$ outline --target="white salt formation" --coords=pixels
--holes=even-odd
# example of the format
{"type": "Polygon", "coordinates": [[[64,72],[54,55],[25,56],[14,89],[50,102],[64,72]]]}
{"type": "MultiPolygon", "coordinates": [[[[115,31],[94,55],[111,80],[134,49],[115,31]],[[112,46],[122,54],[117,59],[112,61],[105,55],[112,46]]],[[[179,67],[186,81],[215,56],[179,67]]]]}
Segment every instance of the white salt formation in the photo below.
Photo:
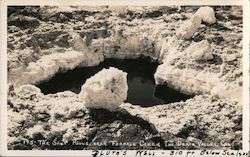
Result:
{"type": "Polygon", "coordinates": [[[26,84],[28,85],[23,85],[18,88],[15,90],[16,94],[20,95],[20,97],[25,98],[29,97],[33,94],[37,94],[35,95],[40,96],[44,95],[42,94],[40,89],[37,87],[32,85],[26,84]]]}
{"type": "Polygon", "coordinates": [[[82,61],[81,65],[87,66],[96,65],[100,63],[100,62],[104,60],[104,57],[102,47],[100,47],[100,43],[96,44],[93,40],[93,43],[91,38],[86,36],[82,39],[80,35],[77,33],[71,32],[70,35],[71,39],[70,42],[74,50],[79,51],[84,55],[81,59],[82,59],[82,61]],[[88,46],[92,45],[91,46],[91,47],[88,46]]]}
{"type": "Polygon", "coordinates": [[[193,15],[191,19],[183,23],[178,30],[177,29],[176,36],[180,39],[188,39],[192,37],[197,31],[200,26],[201,22],[201,20],[200,16],[194,15],[193,15]]]}
{"type": "Polygon", "coordinates": [[[201,60],[203,61],[213,59],[213,50],[211,46],[207,40],[202,40],[204,41],[201,41],[197,43],[191,44],[192,45],[188,47],[186,51],[191,57],[192,58],[196,61],[201,61],[201,60]]]}
{"type": "Polygon", "coordinates": [[[112,111],[122,104],[125,99],[126,101],[128,88],[127,83],[127,73],[124,72],[118,69],[111,67],[108,69],[104,69],[99,72],[90,78],[86,80],[86,82],[82,87],[79,97],[84,103],[87,108],[91,109],[95,109],[102,108],[112,111]]]}
{"type": "Polygon", "coordinates": [[[19,74],[19,79],[15,80],[15,85],[30,84],[35,84],[43,80],[46,80],[52,77],[56,73],[66,70],[70,70],[74,68],[81,63],[84,57],[84,55],[77,51],[75,51],[71,50],[73,51],[68,51],[64,53],[56,53],[44,56],[36,62],[30,62],[28,66],[25,71],[21,74],[19,74]]]}
{"type": "Polygon", "coordinates": [[[209,7],[202,7],[200,8],[199,8],[195,14],[196,15],[198,15],[202,20],[204,22],[211,24],[215,23],[216,21],[215,13],[213,8],[209,7]]]}
{"type": "Polygon", "coordinates": [[[201,24],[201,21],[206,22],[210,24],[212,24],[216,22],[215,14],[213,8],[209,7],[202,7],[197,10],[197,11],[192,17],[191,19],[183,23],[178,30],[177,29],[176,36],[180,39],[188,39],[192,37],[197,31],[201,24]]]}
{"type": "Polygon", "coordinates": [[[198,71],[194,69],[179,69],[170,65],[166,64],[162,64],[160,65],[159,65],[154,75],[155,80],[157,85],[158,84],[163,84],[167,83],[170,87],[171,86],[177,90],[181,91],[184,93],[191,94],[195,93],[196,94],[211,94],[217,96],[221,98],[227,98],[241,102],[241,95],[242,87],[235,83],[231,83],[229,84],[227,83],[221,78],[219,73],[214,73],[203,71],[198,71]]]}

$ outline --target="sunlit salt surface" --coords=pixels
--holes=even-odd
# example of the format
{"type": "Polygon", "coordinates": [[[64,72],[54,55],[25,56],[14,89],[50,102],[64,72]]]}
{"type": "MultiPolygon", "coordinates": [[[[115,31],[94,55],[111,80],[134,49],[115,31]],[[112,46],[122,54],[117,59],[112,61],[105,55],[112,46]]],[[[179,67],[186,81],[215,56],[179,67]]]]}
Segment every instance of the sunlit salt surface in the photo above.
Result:
{"type": "Polygon", "coordinates": [[[81,87],[85,82],[89,78],[104,68],[115,67],[128,73],[128,94],[126,102],[133,104],[138,104],[138,105],[146,107],[158,104],[165,104],[174,102],[178,102],[182,100],[184,101],[194,96],[186,95],[180,92],[168,87],[167,85],[156,85],[153,76],[159,63],[149,61],[148,59],[105,59],[105,61],[101,63],[97,66],[91,67],[83,67],[74,69],[70,71],[64,73],[60,73],[56,74],[53,78],[46,82],[39,84],[38,86],[44,94],[55,93],[64,91],[69,90],[76,93],[80,93],[81,87]]]}

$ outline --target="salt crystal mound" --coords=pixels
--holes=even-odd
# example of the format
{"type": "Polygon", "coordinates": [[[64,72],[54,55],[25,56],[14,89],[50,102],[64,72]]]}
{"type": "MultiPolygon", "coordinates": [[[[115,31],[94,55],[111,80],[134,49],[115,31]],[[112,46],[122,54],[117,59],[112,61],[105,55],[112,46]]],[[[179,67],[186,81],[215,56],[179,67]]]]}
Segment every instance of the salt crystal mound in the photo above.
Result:
{"type": "Polygon", "coordinates": [[[193,15],[191,19],[183,23],[178,30],[177,29],[176,36],[180,39],[188,39],[192,37],[197,31],[201,24],[201,20],[200,16],[196,15],[193,15]]]}
{"type": "Polygon", "coordinates": [[[199,16],[202,20],[204,22],[211,24],[215,23],[216,21],[215,13],[213,8],[209,7],[203,7],[199,8],[195,14],[199,16]]]}
{"type": "Polygon", "coordinates": [[[204,61],[208,60],[213,59],[213,50],[211,46],[207,40],[204,40],[196,43],[190,44],[192,45],[188,47],[185,52],[190,55],[190,57],[194,59],[196,61],[204,61]]]}
{"type": "Polygon", "coordinates": [[[101,108],[106,109],[112,111],[116,110],[123,102],[127,97],[128,86],[127,83],[127,73],[124,72],[118,69],[111,67],[109,69],[105,69],[105,68],[90,78],[86,80],[86,83],[82,86],[81,91],[79,94],[79,99],[83,101],[86,108],[91,109],[97,109],[101,108]]]}
{"type": "Polygon", "coordinates": [[[203,60],[203,62],[210,59],[213,59],[213,49],[211,45],[206,40],[193,44],[187,48],[182,51],[178,50],[179,44],[180,46],[182,42],[176,38],[169,38],[163,43],[162,48],[160,55],[162,57],[163,63],[157,67],[156,71],[154,75],[155,80],[156,84],[167,84],[173,88],[187,94],[211,94],[223,98],[227,98],[241,102],[242,102],[242,87],[236,82],[231,82],[225,81],[226,77],[224,76],[223,72],[226,67],[223,66],[223,63],[220,67],[219,71],[215,73],[211,71],[207,70],[199,70],[192,66],[184,68],[178,67],[177,59],[182,64],[184,63],[179,59],[184,58],[193,62],[192,60],[196,61],[203,60]]]}
{"type": "Polygon", "coordinates": [[[177,29],[176,36],[180,39],[188,39],[192,37],[197,31],[200,26],[202,21],[207,23],[212,24],[216,22],[215,12],[214,12],[213,8],[209,7],[202,7],[197,10],[197,11],[191,18],[191,19],[183,23],[178,30],[177,29]]]}

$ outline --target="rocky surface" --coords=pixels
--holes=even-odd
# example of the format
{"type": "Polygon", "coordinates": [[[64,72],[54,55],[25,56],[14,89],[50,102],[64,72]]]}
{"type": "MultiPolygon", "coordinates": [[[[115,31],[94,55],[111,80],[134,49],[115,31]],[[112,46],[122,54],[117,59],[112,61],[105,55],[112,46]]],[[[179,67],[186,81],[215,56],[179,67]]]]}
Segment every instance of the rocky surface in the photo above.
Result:
{"type": "Polygon", "coordinates": [[[205,95],[197,96],[185,102],[181,102],[144,108],[126,103],[121,105],[119,109],[111,112],[103,109],[94,109],[88,110],[79,98],[77,94],[67,91],[55,94],[43,95],[38,88],[32,85],[25,85],[9,91],[8,108],[8,133],[9,137],[8,141],[10,149],[30,149],[34,148],[39,149],[92,149],[96,148],[103,149],[108,148],[121,149],[125,148],[136,149],[140,149],[144,148],[151,149],[191,149],[195,148],[199,149],[206,148],[232,148],[237,149],[241,147],[242,111],[241,107],[237,102],[220,99],[213,96],[205,95]],[[172,142],[177,144],[171,146],[165,145],[164,141],[172,142]],[[36,141],[36,144],[22,144],[29,141],[36,141]],[[42,144],[37,141],[44,141],[48,144],[42,144]],[[98,148],[97,141],[101,145],[98,148]],[[205,143],[202,146],[201,142],[205,143]],[[150,147],[147,144],[151,143],[150,147]]]}
{"type": "MultiPolygon", "coordinates": [[[[229,148],[230,146],[223,145],[221,142],[230,144],[234,148],[239,148],[241,139],[241,130],[242,108],[236,101],[221,100],[213,96],[207,95],[201,95],[188,100],[184,102],[173,103],[166,105],[159,105],[151,107],[145,108],[129,104],[124,104],[121,106],[130,113],[139,117],[155,125],[156,130],[157,130],[161,133],[161,137],[166,141],[173,141],[172,137],[169,137],[169,133],[181,139],[182,142],[187,144],[194,143],[197,145],[193,146],[186,146],[186,148],[199,148],[201,149],[206,147],[199,146],[199,142],[203,141],[205,143],[217,143],[218,148],[229,148]]],[[[206,148],[213,148],[213,146],[209,146],[206,148]]]]}
{"type": "MultiPolygon", "coordinates": [[[[8,136],[8,148],[11,149],[98,149],[123,149],[127,148],[136,149],[147,148],[148,146],[139,145],[139,141],[142,140],[146,142],[154,143],[162,142],[162,140],[158,138],[151,138],[145,141],[145,136],[152,136],[157,134],[157,130],[148,122],[139,117],[131,115],[130,113],[125,110],[112,112],[102,109],[97,109],[87,110],[82,101],[79,100],[77,94],[67,91],[55,94],[43,95],[40,91],[40,89],[32,85],[24,85],[17,89],[13,89],[9,91],[8,108],[8,136]],[[130,146],[135,142],[136,146],[130,146]],[[44,141],[44,143],[37,141],[44,141]],[[118,144],[121,142],[125,144],[118,144]]],[[[159,148],[163,147],[161,143],[159,146],[153,146],[149,148],[159,148]]]]}
{"type": "Polygon", "coordinates": [[[109,148],[120,149],[155,149],[228,148],[237,149],[241,147],[242,121],[242,109],[241,105],[242,85],[242,8],[236,6],[232,7],[165,7],[112,7],[108,6],[90,7],[60,7],[44,6],[42,7],[9,7],[8,12],[8,80],[9,84],[8,103],[8,145],[9,149],[105,149],[109,148]],[[87,110],[82,97],[69,91],[53,94],[44,95],[34,85],[49,79],[59,72],[70,70],[76,67],[97,65],[106,58],[138,58],[146,56],[160,63],[154,76],[157,84],[167,84],[182,92],[200,95],[186,101],[144,108],[127,104],[120,105],[120,111],[111,112],[103,109],[87,110]],[[178,144],[167,146],[162,143],[171,140],[186,143],[197,143],[201,140],[206,143],[212,141],[218,144],[205,146],[178,145],[178,144]],[[46,140],[51,144],[55,140],[67,144],[55,145],[24,144],[23,141],[29,141],[46,140]],[[109,143],[111,140],[135,142],[138,146],[129,146],[109,143]],[[148,146],[137,144],[146,137],[149,143],[159,143],[159,145],[148,146]],[[222,140],[231,144],[228,145],[218,145],[222,140]],[[95,144],[99,142],[109,144],[100,146],[95,144]],[[75,145],[74,140],[83,144],[75,145]],[[92,144],[82,145],[87,142],[92,144]]]}

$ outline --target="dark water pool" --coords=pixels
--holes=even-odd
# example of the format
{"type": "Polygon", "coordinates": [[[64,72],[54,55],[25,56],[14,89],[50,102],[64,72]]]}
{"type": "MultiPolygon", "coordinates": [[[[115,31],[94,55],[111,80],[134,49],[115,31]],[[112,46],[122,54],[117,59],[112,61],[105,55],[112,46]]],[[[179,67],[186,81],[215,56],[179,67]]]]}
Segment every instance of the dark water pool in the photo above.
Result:
{"type": "Polygon", "coordinates": [[[145,107],[160,104],[176,102],[183,100],[183,101],[194,96],[192,96],[181,93],[171,88],[166,85],[160,85],[156,86],[153,76],[159,63],[152,62],[147,59],[107,59],[97,66],[91,67],[87,67],[77,68],[73,70],[63,73],[56,74],[53,78],[46,82],[39,84],[38,86],[44,94],[55,93],[62,91],[69,90],[76,93],[80,93],[81,87],[85,82],[87,78],[92,76],[104,68],[115,67],[128,73],[128,96],[126,102],[134,104],[138,104],[145,107]]]}

